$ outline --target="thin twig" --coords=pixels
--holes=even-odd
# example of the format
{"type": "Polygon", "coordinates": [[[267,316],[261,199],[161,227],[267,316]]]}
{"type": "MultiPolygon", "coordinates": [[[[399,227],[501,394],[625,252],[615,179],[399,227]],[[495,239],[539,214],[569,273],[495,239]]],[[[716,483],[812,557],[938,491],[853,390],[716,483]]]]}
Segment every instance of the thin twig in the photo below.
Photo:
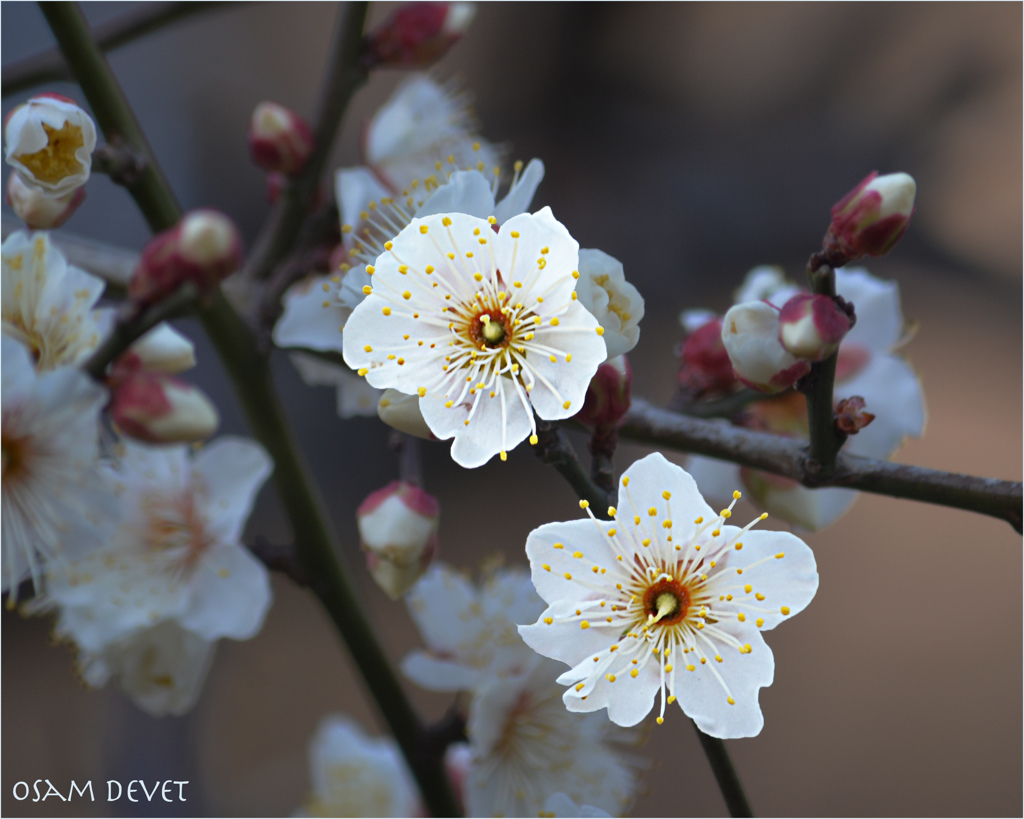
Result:
{"type": "Polygon", "coordinates": [[[969,510],[1006,520],[1020,533],[1024,503],[1021,482],[982,478],[841,453],[837,457],[835,471],[824,476],[817,470],[817,462],[809,456],[805,443],[800,440],[736,427],[723,422],[693,418],[657,408],[639,399],[634,399],[625,424],[619,431],[620,436],[635,441],[725,460],[791,478],[808,487],[841,487],[969,510]]]}
{"type": "MultiPolygon", "coordinates": [[[[837,455],[842,443],[835,429],[834,396],[834,385],[838,355],[838,351],[823,361],[812,364],[810,371],[798,385],[806,397],[809,431],[809,453],[816,465],[816,470],[820,476],[826,476],[835,469],[837,455]]],[[[815,266],[816,253],[808,267],[812,293],[819,295],[824,295],[834,299],[836,295],[835,273],[832,268],[826,265],[815,266]]]]}
{"type": "MultiPolygon", "coordinates": [[[[150,3],[97,26],[94,32],[95,41],[103,51],[109,51],[167,25],[197,13],[221,6],[233,6],[237,8],[242,3],[212,2],[173,2],[169,3],[150,3]]],[[[47,82],[72,79],[71,73],[58,47],[51,47],[4,67],[0,93],[3,97],[47,82]]]]}
{"type": "MultiPolygon", "coordinates": [[[[312,589],[328,612],[363,676],[364,682],[400,747],[419,786],[427,809],[433,816],[457,816],[461,812],[444,771],[443,761],[424,752],[425,732],[371,626],[342,561],[342,551],[323,500],[274,389],[268,357],[259,353],[251,330],[217,289],[198,314],[228,373],[255,438],[266,448],[274,463],[274,481],[293,530],[297,554],[312,589]]],[[[154,231],[166,230],[179,220],[181,213],[140,130],[123,129],[136,120],[108,64],[92,39],[87,23],[75,3],[44,3],[44,13],[107,138],[118,129],[135,151],[143,148],[153,175],[151,184],[128,188],[154,231]]],[[[365,14],[365,3],[356,16],[360,24],[365,14]]]]}
{"type": "Polygon", "coordinates": [[[754,815],[727,749],[723,740],[708,736],[693,723],[694,727],[713,772],[730,814],[733,817],[750,817],[754,815]]]}
{"type": "Polygon", "coordinates": [[[368,4],[364,2],[350,2],[343,5],[337,25],[331,59],[313,122],[314,149],[300,175],[285,186],[281,196],[264,225],[242,274],[248,281],[261,281],[269,277],[291,249],[314,200],[318,185],[343,114],[353,94],[367,79],[367,72],[358,64],[362,48],[362,34],[368,4]]]}
{"type": "Polygon", "coordinates": [[[537,425],[538,442],[535,446],[536,453],[543,462],[553,465],[566,480],[581,499],[589,502],[595,515],[599,518],[607,520],[611,518],[607,511],[612,502],[609,494],[592,480],[579,462],[577,455],[564,430],[554,426],[548,421],[538,420],[537,425]]]}

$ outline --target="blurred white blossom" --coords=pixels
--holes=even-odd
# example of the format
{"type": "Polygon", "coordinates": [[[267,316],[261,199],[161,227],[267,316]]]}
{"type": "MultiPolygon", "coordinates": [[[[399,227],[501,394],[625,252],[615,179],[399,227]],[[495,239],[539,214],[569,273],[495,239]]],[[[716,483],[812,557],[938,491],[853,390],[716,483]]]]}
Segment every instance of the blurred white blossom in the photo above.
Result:
{"type": "Polygon", "coordinates": [[[96,129],[91,117],[72,100],[58,95],[46,93],[34,97],[11,111],[5,123],[5,146],[7,163],[14,168],[26,183],[54,196],[65,195],[84,185],[90,176],[92,154],[96,145],[96,129]]]}

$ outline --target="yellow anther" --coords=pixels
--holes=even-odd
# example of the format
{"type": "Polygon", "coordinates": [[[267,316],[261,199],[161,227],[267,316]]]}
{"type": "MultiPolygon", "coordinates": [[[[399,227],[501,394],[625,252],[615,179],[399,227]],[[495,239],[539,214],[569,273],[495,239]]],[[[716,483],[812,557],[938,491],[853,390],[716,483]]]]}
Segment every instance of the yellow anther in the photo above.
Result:
{"type": "Polygon", "coordinates": [[[757,618],[756,623],[757,627],[762,627],[764,624],[764,619],[762,618],[757,618]]]}
{"type": "Polygon", "coordinates": [[[390,316],[392,312],[390,307],[386,306],[382,308],[382,313],[386,316],[390,316]]]}
{"type": "Polygon", "coordinates": [[[449,400],[445,402],[445,406],[446,408],[450,408],[452,407],[454,402],[451,400],[449,400]]]}
{"type": "Polygon", "coordinates": [[[573,271],[571,276],[575,279],[579,279],[580,275],[578,271],[573,271]]]}
{"type": "Polygon", "coordinates": [[[518,231],[511,231],[510,234],[511,238],[515,239],[519,239],[520,235],[518,231]]]}
{"type": "Polygon", "coordinates": [[[566,580],[570,580],[573,578],[572,577],[570,573],[565,573],[564,576],[566,580]]]}
{"type": "Polygon", "coordinates": [[[550,572],[551,568],[549,564],[542,564],[542,568],[545,570],[550,572]]]}
{"type": "Polygon", "coordinates": [[[360,368],[357,372],[359,376],[364,376],[369,372],[368,368],[360,368]]]}
{"type": "Polygon", "coordinates": [[[393,243],[391,241],[387,241],[384,245],[384,249],[387,251],[391,251],[393,247],[393,243]]]}
{"type": "Polygon", "coordinates": [[[676,699],[675,695],[670,695],[667,699],[667,703],[670,704],[674,703],[676,699]]]}
{"type": "Polygon", "coordinates": [[[664,718],[660,716],[659,715],[656,719],[657,724],[663,724],[664,720],[664,718]]]}
{"type": "Polygon", "coordinates": [[[746,618],[745,614],[741,612],[737,614],[737,617],[740,622],[745,622],[746,618]]]}
{"type": "Polygon", "coordinates": [[[738,500],[742,497],[742,493],[737,490],[733,492],[733,498],[738,500]]]}
{"type": "Polygon", "coordinates": [[[573,553],[573,557],[577,559],[583,558],[584,554],[580,551],[577,551],[573,553]]]}
{"type": "Polygon", "coordinates": [[[639,673],[638,669],[635,668],[630,671],[630,676],[635,679],[638,675],[639,673]]]}
{"type": "Polygon", "coordinates": [[[645,547],[649,547],[651,542],[650,538],[646,538],[642,540],[642,545],[645,547]]]}
{"type": "Polygon", "coordinates": [[[531,434],[529,440],[530,444],[535,446],[538,442],[538,436],[535,434],[531,434]]]}
{"type": "Polygon", "coordinates": [[[365,345],[364,347],[364,351],[368,353],[372,352],[372,346],[370,345],[365,345]]]}
{"type": "Polygon", "coordinates": [[[402,295],[405,300],[410,300],[412,295],[410,291],[406,290],[407,291],[404,291],[402,295]]]}
{"type": "Polygon", "coordinates": [[[553,618],[549,617],[545,617],[543,620],[544,623],[550,625],[553,623],[553,618]]]}
{"type": "Polygon", "coordinates": [[[408,271],[408,266],[406,265],[399,265],[398,270],[401,274],[406,275],[407,275],[408,271]]]}
{"type": "Polygon", "coordinates": [[[581,629],[586,630],[584,629],[589,629],[590,625],[589,621],[583,620],[580,624],[581,629]]]}
{"type": "Polygon", "coordinates": [[[657,509],[654,507],[650,507],[648,511],[649,516],[653,517],[657,515],[657,509]]]}
{"type": "Polygon", "coordinates": [[[723,662],[723,658],[719,655],[716,654],[715,658],[716,662],[721,663],[723,662]]]}
{"type": "Polygon", "coordinates": [[[421,225],[419,228],[419,232],[422,234],[427,234],[428,232],[428,226],[426,225],[421,225]]]}
{"type": "Polygon", "coordinates": [[[752,585],[748,584],[744,586],[744,591],[749,594],[752,590],[752,585]]]}
{"type": "Polygon", "coordinates": [[[765,595],[761,593],[756,593],[755,596],[758,601],[762,601],[765,600],[765,595]]]}
{"type": "Polygon", "coordinates": [[[606,676],[606,680],[611,683],[614,683],[616,680],[616,676],[613,674],[607,674],[606,676]]]}
{"type": "Polygon", "coordinates": [[[372,292],[372,287],[369,285],[364,285],[362,289],[362,292],[366,295],[370,295],[372,292]]]}
{"type": "Polygon", "coordinates": [[[703,522],[703,518],[702,516],[695,519],[694,523],[699,525],[700,524],[703,522]]]}
{"type": "Polygon", "coordinates": [[[560,323],[558,317],[552,317],[550,321],[551,326],[558,326],[560,323]]]}
{"type": "Polygon", "coordinates": [[[417,391],[418,394],[421,398],[426,396],[427,391],[425,387],[419,387],[417,391]]]}
{"type": "Polygon", "coordinates": [[[782,606],[780,610],[782,615],[789,615],[790,613],[790,608],[787,606],[782,606]]]}
{"type": "Polygon", "coordinates": [[[584,688],[584,683],[580,683],[576,685],[575,690],[578,692],[584,688]]]}
{"type": "Polygon", "coordinates": [[[590,503],[586,500],[581,500],[579,503],[581,509],[585,510],[589,507],[590,503]]]}
{"type": "Polygon", "coordinates": [[[785,554],[784,552],[781,552],[775,555],[775,559],[780,559],[784,558],[785,554]]]}
{"type": "Polygon", "coordinates": [[[691,672],[695,671],[695,665],[689,663],[686,667],[687,670],[691,672]]]}
{"type": "Polygon", "coordinates": [[[731,705],[735,705],[735,700],[730,695],[727,699],[727,702],[731,705]]]}
{"type": "Polygon", "coordinates": [[[473,274],[473,276],[474,280],[478,282],[482,281],[483,277],[481,273],[477,272],[473,274]]]}
{"type": "Polygon", "coordinates": [[[732,514],[730,510],[726,509],[720,512],[720,516],[724,519],[726,519],[730,518],[732,514]]]}
{"type": "Polygon", "coordinates": [[[604,328],[600,326],[596,327],[596,332],[599,336],[603,336],[604,332],[604,328]]]}
{"type": "Polygon", "coordinates": [[[366,270],[367,274],[372,276],[375,272],[375,267],[372,265],[368,265],[367,267],[366,265],[366,270]]]}
{"type": "Polygon", "coordinates": [[[737,542],[735,545],[735,550],[740,551],[738,550],[742,550],[743,546],[743,542],[737,542]]]}
{"type": "Polygon", "coordinates": [[[567,410],[571,407],[571,402],[566,400],[563,404],[563,409],[567,410]]]}
{"type": "Polygon", "coordinates": [[[487,218],[488,223],[492,225],[496,224],[497,222],[497,218],[492,215],[487,218]]]}

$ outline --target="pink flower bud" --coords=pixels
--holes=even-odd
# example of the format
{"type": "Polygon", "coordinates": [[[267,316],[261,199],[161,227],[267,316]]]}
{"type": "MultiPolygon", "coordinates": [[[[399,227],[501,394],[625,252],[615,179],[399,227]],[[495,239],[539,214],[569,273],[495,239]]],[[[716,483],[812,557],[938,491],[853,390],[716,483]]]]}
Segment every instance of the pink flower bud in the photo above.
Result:
{"type": "Polygon", "coordinates": [[[167,323],[160,323],[130,346],[130,352],[124,355],[134,355],[140,367],[147,370],[173,374],[192,368],[196,363],[194,344],[167,323]]]}
{"type": "Polygon", "coordinates": [[[189,213],[174,227],[155,236],[144,249],[129,286],[129,294],[137,304],[146,305],[154,303],[175,291],[186,282],[194,283],[201,293],[210,291],[220,281],[239,267],[242,255],[240,235],[228,216],[211,209],[199,209],[189,213]]]}
{"type": "Polygon", "coordinates": [[[835,410],[836,417],[835,422],[836,427],[839,431],[848,435],[856,434],[875,419],[876,415],[865,411],[866,402],[862,396],[853,396],[837,403],[835,410]]]}
{"type": "Polygon", "coordinates": [[[54,196],[64,196],[85,184],[90,175],[92,154],[96,145],[96,128],[90,116],[72,100],[55,94],[41,94],[12,110],[5,123],[6,160],[17,172],[26,184],[54,196]]]}
{"type": "Polygon", "coordinates": [[[250,155],[255,165],[270,173],[279,173],[289,176],[295,176],[302,170],[313,150],[314,142],[312,130],[306,121],[292,110],[273,102],[265,101],[258,104],[254,110],[251,118],[248,138],[250,155]]]}
{"type": "Polygon", "coordinates": [[[77,209],[86,196],[84,188],[79,188],[58,197],[26,184],[18,173],[12,172],[9,176],[7,186],[7,201],[18,217],[32,230],[45,230],[59,227],[64,224],[77,209]]]}
{"type": "Polygon", "coordinates": [[[591,381],[586,394],[583,407],[575,418],[582,423],[596,430],[607,431],[616,429],[622,422],[631,405],[631,386],[632,374],[630,365],[625,355],[620,355],[601,364],[591,381]]]}
{"type": "Polygon", "coordinates": [[[832,222],[825,240],[826,251],[835,246],[843,255],[846,263],[867,256],[881,256],[887,254],[902,236],[914,211],[916,184],[912,177],[904,172],[880,176],[874,171],[832,208],[832,222]]]}
{"type": "Polygon", "coordinates": [[[708,321],[690,333],[683,345],[681,354],[682,364],[678,376],[679,384],[699,395],[713,392],[728,392],[736,381],[731,362],[722,340],[722,320],[716,317],[708,321]]]}
{"type": "Polygon", "coordinates": [[[779,315],[780,330],[779,339],[783,347],[796,358],[817,362],[831,356],[852,326],[851,316],[832,297],[802,293],[794,296],[781,308],[779,315]]]}
{"type": "Polygon", "coordinates": [[[214,405],[198,388],[165,374],[139,370],[128,372],[133,364],[127,362],[112,380],[113,396],[109,409],[112,420],[125,435],[145,442],[169,444],[202,440],[212,435],[218,427],[219,416],[214,405]]]}
{"type": "Polygon", "coordinates": [[[807,361],[798,360],[784,348],[779,340],[780,326],[778,309],[763,301],[735,304],[726,314],[722,323],[722,341],[736,375],[744,384],[760,391],[770,393],[779,392],[790,387],[811,369],[807,361]]]}
{"type": "Polygon", "coordinates": [[[400,8],[381,26],[369,34],[366,40],[365,59],[369,66],[387,65],[393,67],[427,65],[442,57],[468,29],[475,12],[474,4],[466,2],[414,2],[400,8]]]}
{"type": "Polygon", "coordinates": [[[363,549],[366,553],[368,567],[377,584],[393,599],[401,597],[425,571],[439,550],[438,529],[440,509],[438,500],[411,483],[396,481],[368,496],[357,509],[357,520],[363,549]]]}

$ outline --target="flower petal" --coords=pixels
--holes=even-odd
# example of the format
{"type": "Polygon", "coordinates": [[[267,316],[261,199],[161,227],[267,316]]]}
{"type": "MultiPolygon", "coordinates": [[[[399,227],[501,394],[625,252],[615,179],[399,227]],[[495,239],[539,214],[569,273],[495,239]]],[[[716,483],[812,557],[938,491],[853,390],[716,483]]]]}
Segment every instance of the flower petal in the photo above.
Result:
{"type": "Polygon", "coordinates": [[[192,474],[202,482],[197,491],[197,498],[208,520],[208,531],[214,536],[226,542],[235,542],[240,538],[244,524],[261,487],[273,470],[273,464],[265,450],[254,441],[239,437],[223,436],[204,448],[192,463],[192,474]]]}
{"type": "Polygon", "coordinates": [[[314,276],[306,279],[290,287],[283,298],[284,312],[273,329],[273,342],[280,347],[301,347],[311,349],[342,352],[342,336],[340,329],[345,324],[341,306],[336,299],[337,287],[330,276],[314,276]]]}

